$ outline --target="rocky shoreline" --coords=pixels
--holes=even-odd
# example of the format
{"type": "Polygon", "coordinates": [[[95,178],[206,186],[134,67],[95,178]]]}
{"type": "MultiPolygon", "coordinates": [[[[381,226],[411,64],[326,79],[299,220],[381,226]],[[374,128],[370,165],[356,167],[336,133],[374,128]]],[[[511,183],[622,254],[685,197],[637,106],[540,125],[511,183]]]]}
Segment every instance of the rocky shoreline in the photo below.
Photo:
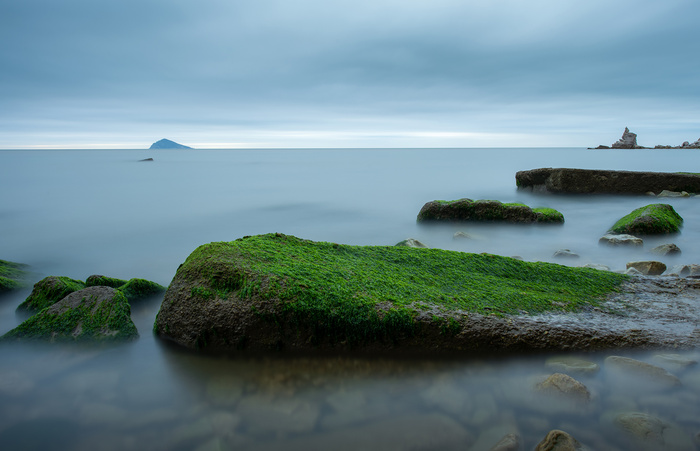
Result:
{"type": "MultiPolygon", "coordinates": [[[[626,127],[621,138],[610,146],[600,145],[594,148],[588,148],[592,149],[652,149],[652,148],[641,146],[637,144],[637,134],[630,132],[628,128],[626,127]]],[[[653,149],[700,149],[700,139],[692,143],[687,141],[686,141],[681,144],[676,146],[666,145],[658,145],[654,146],[653,149]]]]}

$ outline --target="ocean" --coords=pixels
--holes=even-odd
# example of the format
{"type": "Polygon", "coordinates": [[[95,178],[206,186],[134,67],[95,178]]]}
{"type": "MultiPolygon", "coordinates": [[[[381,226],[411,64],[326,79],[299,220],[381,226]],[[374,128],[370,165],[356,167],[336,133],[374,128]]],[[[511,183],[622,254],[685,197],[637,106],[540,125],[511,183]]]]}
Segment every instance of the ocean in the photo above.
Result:
{"type": "MultiPolygon", "coordinates": [[[[621,271],[628,261],[651,259],[649,248],[672,241],[683,250],[679,257],[656,257],[668,265],[700,263],[700,197],[657,199],[648,196],[554,195],[516,189],[515,172],[542,167],[699,172],[699,150],[591,150],[578,148],[464,149],[286,149],[226,150],[0,150],[0,259],[29,264],[39,278],[54,274],[81,280],[95,273],[125,279],[140,277],[168,286],[179,264],[199,245],[214,241],[229,241],[248,235],[279,232],[307,239],[357,245],[391,245],[412,237],[432,247],[468,252],[484,252],[571,265],[602,264],[621,271]],[[425,201],[467,198],[517,202],[560,210],[567,220],[563,226],[444,224],[419,225],[415,218],[425,201]],[[598,240],[616,220],[638,207],[657,202],[670,203],[685,220],[681,234],[646,240],[644,249],[616,249],[598,246],[598,240]],[[580,254],[580,259],[560,261],[552,256],[560,248],[580,254]],[[455,232],[467,233],[470,239],[454,239],[455,232]]],[[[667,449],[695,449],[700,431],[700,370],[695,367],[674,369],[683,384],[679,387],[635,386],[606,369],[582,379],[594,397],[584,408],[544,401],[532,389],[533,381],[551,373],[544,364],[549,355],[465,358],[458,361],[402,360],[358,358],[231,358],[195,355],[154,338],[151,331],[161,298],[131,308],[141,336],[137,342],[106,350],[72,346],[0,346],[0,446],[5,449],[357,449],[490,449],[505,433],[519,432],[525,449],[531,449],[552,429],[564,429],[593,450],[641,449],[609,419],[618,411],[641,411],[664,420],[667,449]]],[[[21,322],[14,312],[29,290],[0,297],[0,335],[21,322]]],[[[607,355],[623,354],[654,363],[657,352],[608,351],[584,356],[600,364],[607,355]]],[[[676,352],[691,360],[700,358],[697,349],[676,352]]]]}

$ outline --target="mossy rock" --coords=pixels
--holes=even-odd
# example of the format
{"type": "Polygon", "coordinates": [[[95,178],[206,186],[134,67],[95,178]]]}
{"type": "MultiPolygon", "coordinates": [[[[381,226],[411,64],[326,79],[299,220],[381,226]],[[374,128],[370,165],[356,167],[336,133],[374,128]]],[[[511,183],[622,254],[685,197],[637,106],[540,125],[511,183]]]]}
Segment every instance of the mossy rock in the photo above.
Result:
{"type": "Polygon", "coordinates": [[[651,204],[646,206],[636,209],[616,222],[608,232],[619,234],[642,235],[667,234],[678,233],[683,223],[683,218],[675,211],[671,205],[665,204],[651,204]]]}
{"type": "Polygon", "coordinates": [[[85,282],[67,277],[50,276],[41,280],[35,284],[32,291],[25,301],[17,307],[17,311],[22,312],[35,313],[56,303],[71,293],[85,288],[85,282]]]}
{"type": "Polygon", "coordinates": [[[510,325],[510,315],[571,311],[597,306],[628,277],[620,274],[539,262],[524,262],[501,256],[398,246],[353,246],[311,241],[280,234],[268,234],[226,242],[211,243],[198,247],[179,268],[166,293],[154,326],[157,335],[190,348],[229,351],[245,350],[266,351],[278,349],[302,350],[339,349],[385,350],[401,347],[433,352],[499,348],[518,349],[541,346],[572,346],[567,340],[581,340],[580,331],[564,339],[535,330],[532,337],[525,337],[519,327],[510,325]],[[512,327],[521,332],[505,333],[512,327]]]}
{"type": "Polygon", "coordinates": [[[6,292],[26,287],[28,283],[27,281],[31,275],[28,265],[4,260],[0,260],[0,294],[6,292]]]}
{"type": "Polygon", "coordinates": [[[505,203],[495,200],[474,200],[465,198],[452,201],[437,200],[426,203],[419,212],[417,221],[498,221],[514,223],[550,223],[559,224],[564,223],[564,216],[559,212],[550,208],[532,208],[520,203],[505,203]]]}
{"type": "Polygon", "coordinates": [[[138,278],[133,278],[116,288],[125,295],[130,303],[164,292],[167,289],[161,285],[154,282],[138,278]]]}
{"type": "Polygon", "coordinates": [[[100,286],[86,288],[69,294],[61,300],[31,317],[14,329],[5,334],[0,340],[5,341],[38,341],[61,342],[107,342],[132,340],[139,336],[135,326],[130,317],[130,307],[125,295],[121,292],[113,288],[100,286]]]}
{"type": "Polygon", "coordinates": [[[120,279],[109,277],[102,275],[91,275],[86,279],[85,283],[86,287],[95,286],[107,286],[113,288],[118,288],[123,285],[127,283],[127,280],[120,279]]]}

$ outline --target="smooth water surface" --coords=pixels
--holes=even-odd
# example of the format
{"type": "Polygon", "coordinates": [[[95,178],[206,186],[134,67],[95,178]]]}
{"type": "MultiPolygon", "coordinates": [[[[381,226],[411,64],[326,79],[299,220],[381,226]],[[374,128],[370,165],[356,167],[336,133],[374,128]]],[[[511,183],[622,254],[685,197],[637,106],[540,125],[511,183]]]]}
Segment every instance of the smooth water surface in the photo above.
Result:
{"type": "MultiPolygon", "coordinates": [[[[633,209],[659,200],[644,196],[578,196],[546,195],[516,190],[514,174],[519,170],[547,167],[699,172],[700,152],[694,150],[479,149],[316,149],[298,150],[1,151],[0,160],[0,258],[30,264],[38,276],[59,275],[85,280],[91,273],[123,278],[142,277],[167,286],[180,263],[200,244],[277,231],[309,239],[361,245],[390,245],[407,238],[416,238],[430,246],[469,252],[486,252],[552,262],[553,252],[564,247],[580,254],[580,260],[559,262],[575,266],[593,262],[623,270],[627,261],[653,258],[647,253],[654,245],[673,241],[683,250],[682,256],[662,259],[667,265],[700,263],[700,198],[666,199],[686,220],[681,234],[647,241],[642,251],[601,248],[596,242],[615,221],[633,209]],[[418,225],[414,219],[425,201],[463,198],[500,200],[556,208],[566,216],[564,226],[497,225],[418,225]],[[453,239],[457,230],[469,234],[472,239],[453,239]]],[[[422,449],[490,449],[505,433],[518,432],[524,439],[524,449],[531,449],[553,428],[565,429],[593,449],[640,449],[610,420],[620,411],[643,411],[665,420],[670,449],[693,449],[694,435],[700,432],[700,373],[697,366],[667,368],[681,379],[682,385],[672,388],[652,382],[630,383],[629,375],[617,375],[602,363],[608,352],[583,356],[603,366],[597,374],[581,377],[592,393],[592,401],[584,406],[546,398],[532,387],[550,373],[544,355],[444,361],[370,359],[357,357],[277,359],[235,359],[194,355],[157,340],[150,331],[161,299],[132,306],[132,315],[142,337],[134,343],[107,349],[66,346],[33,347],[18,345],[0,347],[0,446],[6,449],[422,449]]],[[[0,297],[0,334],[20,323],[14,311],[29,291],[0,297]]],[[[647,362],[657,362],[654,351],[633,355],[647,362]]],[[[683,351],[683,357],[698,360],[698,351],[683,351]]]]}

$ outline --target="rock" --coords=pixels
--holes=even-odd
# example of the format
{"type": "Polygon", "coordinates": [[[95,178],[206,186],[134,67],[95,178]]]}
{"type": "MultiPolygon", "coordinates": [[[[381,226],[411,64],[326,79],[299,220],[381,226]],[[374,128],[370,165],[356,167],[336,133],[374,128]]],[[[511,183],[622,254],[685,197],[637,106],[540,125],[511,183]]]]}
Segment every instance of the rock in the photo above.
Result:
{"type": "Polygon", "coordinates": [[[29,271],[29,266],[24,264],[12,262],[4,260],[0,260],[0,294],[6,292],[26,287],[27,285],[27,281],[31,274],[29,271]]]}
{"type": "Polygon", "coordinates": [[[643,246],[643,240],[635,236],[627,234],[614,234],[608,233],[599,239],[599,244],[603,244],[611,246],[622,246],[639,247],[643,246]]]}
{"type": "Polygon", "coordinates": [[[125,295],[130,303],[135,302],[166,291],[166,288],[154,282],[138,278],[133,278],[117,288],[120,291],[125,295]]]}
{"type": "Polygon", "coordinates": [[[623,274],[634,276],[643,276],[644,274],[636,268],[635,267],[631,267],[622,272],[625,273],[623,274]]]}
{"type": "Polygon", "coordinates": [[[600,264],[594,264],[591,263],[580,266],[583,268],[587,268],[599,270],[604,271],[610,271],[611,269],[609,266],[600,264]]]}
{"type": "Polygon", "coordinates": [[[465,198],[454,201],[445,201],[439,200],[428,202],[423,206],[418,215],[417,221],[497,221],[515,223],[564,223],[564,216],[559,212],[550,208],[537,208],[533,209],[523,204],[505,204],[495,200],[475,200],[465,198]]]}
{"type": "Polygon", "coordinates": [[[109,287],[90,287],[71,293],[60,301],[34,315],[14,329],[5,334],[0,340],[4,341],[25,340],[37,340],[53,342],[93,341],[98,342],[133,340],[139,336],[130,316],[130,308],[126,297],[119,291],[109,287]]]}
{"type": "Polygon", "coordinates": [[[69,294],[85,288],[84,282],[66,277],[49,276],[41,280],[35,284],[31,293],[17,308],[18,312],[36,313],[43,309],[52,305],[61,300],[69,294]]]}
{"type": "Polygon", "coordinates": [[[568,375],[560,373],[555,373],[547,378],[545,381],[537,385],[537,390],[559,396],[564,396],[573,400],[580,401],[586,401],[590,400],[590,393],[585,385],[568,375]]]}
{"type": "Polygon", "coordinates": [[[636,261],[634,262],[629,262],[625,265],[627,269],[634,268],[640,272],[645,275],[659,275],[663,274],[666,269],[666,265],[664,263],[656,261],[636,261]]]}
{"type": "Polygon", "coordinates": [[[672,206],[667,204],[652,204],[636,209],[616,222],[607,233],[642,235],[649,235],[677,233],[682,225],[683,221],[682,217],[676,213],[672,206]]]}
{"type": "Polygon", "coordinates": [[[659,255],[663,256],[676,255],[681,255],[681,249],[676,245],[672,243],[664,244],[655,247],[649,252],[659,255]]]}
{"type": "Polygon", "coordinates": [[[635,377],[661,383],[667,386],[675,387],[682,385],[679,379],[664,369],[641,361],[626,357],[618,356],[610,356],[605,359],[605,366],[618,370],[635,377]]]}
{"type": "Polygon", "coordinates": [[[651,191],[656,193],[665,190],[681,192],[700,193],[700,176],[695,174],[628,171],[600,170],[565,168],[540,168],[516,172],[516,184],[519,189],[527,189],[557,193],[588,194],[644,194],[651,191]]]}
{"type": "Polygon", "coordinates": [[[682,369],[697,365],[698,363],[696,360],[688,359],[678,354],[658,354],[653,357],[653,359],[663,365],[680,369],[682,369]]]}
{"type": "Polygon", "coordinates": [[[147,162],[154,161],[154,159],[152,158],[147,158],[139,160],[141,162],[147,162]]]}
{"type": "Polygon", "coordinates": [[[568,249],[558,249],[553,255],[554,258],[575,259],[581,258],[580,257],[580,255],[573,252],[568,249]]]}
{"type": "Polygon", "coordinates": [[[700,265],[692,264],[690,265],[677,265],[671,268],[668,272],[668,274],[673,275],[677,275],[681,277],[696,276],[700,275],[700,265]]]}
{"type": "Polygon", "coordinates": [[[113,288],[118,288],[128,282],[126,280],[109,277],[102,275],[91,275],[86,279],[85,284],[86,287],[95,286],[107,286],[113,288]]]}
{"type": "Polygon", "coordinates": [[[690,197],[690,195],[687,191],[678,192],[666,190],[663,190],[662,192],[657,195],[657,197],[664,198],[671,198],[686,197],[690,197]]]}
{"type": "Polygon", "coordinates": [[[641,147],[637,143],[637,134],[630,132],[628,128],[626,127],[621,138],[617,142],[613,143],[611,147],[614,149],[636,149],[641,147]]]}
{"type": "Polygon", "coordinates": [[[566,432],[559,430],[552,430],[547,435],[536,447],[534,451],[581,451],[585,449],[578,441],[566,432]]]}
{"type": "Polygon", "coordinates": [[[416,248],[427,248],[427,246],[418,240],[411,238],[409,238],[398,243],[394,246],[402,246],[416,248]]]}
{"type": "Polygon", "coordinates": [[[193,149],[190,147],[182,145],[170,140],[166,139],[161,139],[151,145],[149,149],[193,149]]]}
{"type": "Polygon", "coordinates": [[[544,365],[550,369],[568,374],[579,374],[588,375],[597,373],[600,369],[599,365],[594,362],[570,356],[560,356],[547,359],[544,365]]]}
{"type": "Polygon", "coordinates": [[[520,451],[520,438],[517,434],[511,433],[506,435],[495,445],[489,451],[520,451]]]}
{"type": "Polygon", "coordinates": [[[453,239],[471,239],[472,237],[468,234],[464,232],[460,231],[458,231],[453,235],[453,239]]]}
{"type": "Polygon", "coordinates": [[[665,442],[663,436],[664,430],[668,425],[661,420],[648,414],[639,412],[628,412],[620,414],[615,418],[614,423],[630,435],[639,440],[643,441],[646,445],[650,445],[659,449],[664,449],[665,442]]]}

